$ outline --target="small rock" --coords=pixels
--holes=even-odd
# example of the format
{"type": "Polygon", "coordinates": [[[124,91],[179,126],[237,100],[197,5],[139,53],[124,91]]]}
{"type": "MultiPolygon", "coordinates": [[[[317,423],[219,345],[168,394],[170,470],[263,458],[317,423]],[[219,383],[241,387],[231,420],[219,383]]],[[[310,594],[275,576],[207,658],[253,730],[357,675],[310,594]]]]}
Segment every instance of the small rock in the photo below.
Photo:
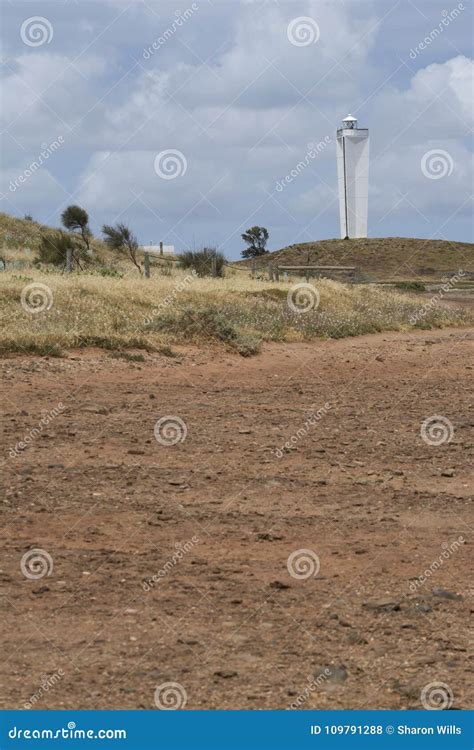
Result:
{"type": "Polygon", "coordinates": [[[363,604],[363,608],[373,611],[379,612],[398,611],[400,610],[400,602],[389,598],[371,602],[367,602],[363,604]]]}
{"type": "Polygon", "coordinates": [[[34,589],[32,589],[32,593],[35,595],[42,595],[42,594],[47,592],[50,591],[49,587],[47,586],[41,586],[41,587],[34,589]]]}
{"type": "Polygon", "coordinates": [[[355,630],[351,630],[348,635],[347,639],[350,645],[363,645],[367,644],[367,640],[355,630]]]}
{"type": "Polygon", "coordinates": [[[275,581],[274,581],[269,584],[270,588],[278,590],[281,590],[290,588],[291,587],[287,584],[277,580],[275,581]]]}
{"type": "Polygon", "coordinates": [[[455,476],[455,472],[454,469],[446,469],[441,472],[441,476],[446,477],[453,477],[455,476]]]}
{"type": "Polygon", "coordinates": [[[109,409],[107,407],[95,404],[84,404],[79,407],[81,411],[83,411],[102,415],[106,415],[109,413],[109,409]]]}
{"type": "Polygon", "coordinates": [[[220,670],[215,672],[214,673],[215,676],[224,679],[229,679],[238,676],[238,674],[236,671],[228,670],[220,670]]]}
{"type": "Polygon", "coordinates": [[[434,587],[432,591],[433,596],[439,597],[451,600],[456,600],[460,601],[463,600],[463,595],[459,594],[445,590],[439,587],[434,587]]]}

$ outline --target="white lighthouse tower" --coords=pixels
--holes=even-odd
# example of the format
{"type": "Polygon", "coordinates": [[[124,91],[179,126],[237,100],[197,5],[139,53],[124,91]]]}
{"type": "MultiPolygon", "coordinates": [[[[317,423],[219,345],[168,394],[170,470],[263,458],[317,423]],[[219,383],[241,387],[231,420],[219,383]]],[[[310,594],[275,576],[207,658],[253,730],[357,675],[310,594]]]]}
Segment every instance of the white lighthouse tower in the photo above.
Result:
{"type": "Polygon", "coordinates": [[[356,238],[367,237],[368,195],[369,145],[369,130],[357,128],[357,119],[349,114],[342,122],[342,128],[338,129],[336,142],[341,236],[343,238],[356,238]]]}

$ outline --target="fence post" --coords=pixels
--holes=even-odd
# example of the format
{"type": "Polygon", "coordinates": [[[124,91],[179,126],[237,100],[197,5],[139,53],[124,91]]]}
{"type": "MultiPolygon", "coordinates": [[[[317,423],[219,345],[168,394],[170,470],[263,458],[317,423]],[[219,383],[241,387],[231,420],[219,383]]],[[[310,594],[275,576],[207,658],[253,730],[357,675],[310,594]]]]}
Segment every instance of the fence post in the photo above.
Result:
{"type": "Polygon", "coordinates": [[[217,277],[217,261],[216,257],[213,257],[211,262],[212,274],[213,278],[217,277]]]}
{"type": "Polygon", "coordinates": [[[270,263],[269,262],[268,267],[269,280],[272,281],[274,280],[273,267],[272,263],[270,263]]]}
{"type": "Polygon", "coordinates": [[[163,243],[161,240],[159,244],[160,248],[160,256],[163,256],[163,243]]]}
{"type": "Polygon", "coordinates": [[[144,272],[145,278],[150,278],[150,262],[149,253],[145,251],[144,256],[144,272]]]}
{"type": "Polygon", "coordinates": [[[278,282],[280,281],[279,272],[279,268],[276,264],[274,271],[275,269],[275,278],[276,282],[278,282]]]}
{"type": "Polygon", "coordinates": [[[251,275],[253,279],[255,279],[256,273],[256,262],[255,258],[252,259],[251,268],[251,275]]]}
{"type": "Polygon", "coordinates": [[[66,273],[68,273],[72,272],[73,268],[73,259],[72,250],[71,248],[67,248],[66,253],[66,273]]]}
{"type": "Polygon", "coordinates": [[[308,284],[310,276],[309,273],[309,269],[306,269],[306,281],[308,284]]]}

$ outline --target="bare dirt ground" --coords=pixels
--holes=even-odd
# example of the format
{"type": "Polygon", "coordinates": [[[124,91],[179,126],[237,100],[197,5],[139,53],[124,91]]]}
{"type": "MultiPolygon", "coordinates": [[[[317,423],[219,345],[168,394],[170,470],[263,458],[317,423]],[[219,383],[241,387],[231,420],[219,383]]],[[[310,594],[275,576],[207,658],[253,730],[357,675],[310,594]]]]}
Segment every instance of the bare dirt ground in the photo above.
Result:
{"type": "Polygon", "coordinates": [[[1,706],[49,708],[153,708],[155,688],[166,682],[179,683],[187,694],[186,708],[287,708],[297,701],[302,708],[421,708],[421,689],[442,681],[450,690],[453,708],[469,707],[472,672],[467,650],[468,619],[473,600],[468,581],[470,560],[469,473],[473,331],[459,329],[370,336],[340,341],[267,345],[262,355],[247,360],[223,352],[182,349],[178,359],[146,354],[146,362],[129,362],[95,351],[70,353],[64,360],[17,357],[2,360],[5,438],[0,569],[3,651],[0,667],[1,706]],[[180,417],[188,427],[185,440],[173,446],[161,445],[154,437],[155,422],[167,414],[180,417]],[[450,420],[453,439],[431,446],[420,437],[421,422],[435,414],[450,420]],[[288,573],[287,560],[296,550],[308,550],[319,559],[319,574],[297,579],[288,573]],[[49,574],[35,580],[21,572],[20,562],[32,547],[44,550],[49,574]],[[35,434],[43,411],[50,412],[62,403],[61,412],[35,434]],[[328,406],[311,427],[304,422],[327,402],[328,406]],[[10,457],[9,452],[30,434],[29,446],[10,457]],[[156,579],[146,592],[143,580],[156,579]],[[292,449],[282,450],[294,435],[292,449]]]}

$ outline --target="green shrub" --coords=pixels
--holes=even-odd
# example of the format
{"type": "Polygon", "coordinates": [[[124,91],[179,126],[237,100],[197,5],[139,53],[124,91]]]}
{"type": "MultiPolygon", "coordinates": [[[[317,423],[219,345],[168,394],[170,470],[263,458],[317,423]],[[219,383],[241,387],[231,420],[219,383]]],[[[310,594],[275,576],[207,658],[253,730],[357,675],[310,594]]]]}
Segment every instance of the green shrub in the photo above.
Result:
{"type": "Polygon", "coordinates": [[[105,267],[101,267],[97,269],[97,273],[101,276],[104,277],[119,278],[123,278],[124,274],[114,268],[105,267]]]}
{"type": "Polygon", "coordinates": [[[395,288],[402,291],[417,292],[422,292],[426,291],[426,287],[422,282],[416,281],[402,281],[394,284],[395,288]]]}
{"type": "Polygon", "coordinates": [[[215,274],[219,277],[224,277],[225,256],[214,248],[209,248],[205,247],[198,251],[187,251],[181,254],[179,258],[179,266],[184,269],[194,269],[199,277],[213,276],[215,267],[215,274]]]}

